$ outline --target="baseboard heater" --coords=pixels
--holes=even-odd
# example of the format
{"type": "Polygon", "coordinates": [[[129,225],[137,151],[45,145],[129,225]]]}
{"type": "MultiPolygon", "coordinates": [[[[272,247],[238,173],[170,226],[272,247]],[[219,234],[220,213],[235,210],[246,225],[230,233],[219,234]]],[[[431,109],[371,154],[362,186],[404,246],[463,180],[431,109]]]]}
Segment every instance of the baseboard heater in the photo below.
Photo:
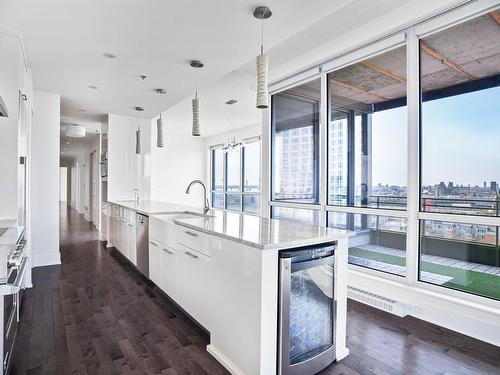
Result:
{"type": "Polygon", "coordinates": [[[347,293],[348,298],[352,299],[357,301],[396,315],[400,317],[403,317],[407,315],[407,305],[403,303],[366,291],[361,289],[349,286],[347,293]]]}

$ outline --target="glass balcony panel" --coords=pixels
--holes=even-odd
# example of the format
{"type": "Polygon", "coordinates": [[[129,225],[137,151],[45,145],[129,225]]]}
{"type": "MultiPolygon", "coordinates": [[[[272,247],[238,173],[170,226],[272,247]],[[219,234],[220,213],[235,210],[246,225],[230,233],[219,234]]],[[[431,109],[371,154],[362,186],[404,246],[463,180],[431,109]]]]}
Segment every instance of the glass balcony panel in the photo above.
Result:
{"type": "Polygon", "coordinates": [[[307,209],[302,209],[283,207],[272,207],[272,217],[278,219],[289,219],[301,222],[308,224],[319,225],[319,211],[315,210],[307,209]]]}
{"type": "Polygon", "coordinates": [[[430,220],[421,220],[420,225],[420,264],[419,279],[424,282],[500,300],[500,250],[498,241],[499,227],[491,225],[479,225],[430,220]]]}
{"type": "Polygon", "coordinates": [[[406,218],[359,214],[332,212],[328,212],[328,226],[333,228],[344,229],[348,229],[353,231],[357,234],[349,239],[349,263],[355,265],[401,276],[406,276],[406,234],[407,222],[406,218]]]}

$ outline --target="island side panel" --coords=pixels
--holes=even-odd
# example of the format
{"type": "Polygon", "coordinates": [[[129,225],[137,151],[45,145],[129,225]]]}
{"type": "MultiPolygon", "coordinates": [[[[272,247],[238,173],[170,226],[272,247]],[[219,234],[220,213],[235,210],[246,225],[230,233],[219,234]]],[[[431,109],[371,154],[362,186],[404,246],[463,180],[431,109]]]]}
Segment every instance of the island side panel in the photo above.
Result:
{"type": "Polygon", "coordinates": [[[348,258],[348,238],[342,238],[338,240],[338,247],[335,256],[335,285],[334,292],[336,303],[336,330],[335,332],[336,358],[337,362],[349,355],[349,350],[346,345],[347,298],[348,258]]]}
{"type": "Polygon", "coordinates": [[[262,253],[261,304],[261,337],[260,341],[261,345],[261,353],[260,374],[277,374],[278,325],[278,291],[279,287],[278,283],[279,273],[279,258],[277,250],[267,250],[262,253]]]}
{"type": "Polygon", "coordinates": [[[207,350],[233,374],[254,375],[276,373],[277,281],[277,252],[272,250],[265,251],[241,244],[235,241],[212,237],[213,241],[221,243],[220,250],[211,250],[212,264],[210,309],[211,315],[208,326],[211,338],[207,350]]]}

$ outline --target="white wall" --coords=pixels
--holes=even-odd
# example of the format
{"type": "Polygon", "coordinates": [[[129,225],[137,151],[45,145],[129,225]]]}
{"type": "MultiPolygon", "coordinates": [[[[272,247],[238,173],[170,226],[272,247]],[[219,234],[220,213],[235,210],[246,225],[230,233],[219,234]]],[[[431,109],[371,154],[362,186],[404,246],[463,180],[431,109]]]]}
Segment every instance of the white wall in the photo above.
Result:
{"type": "Polygon", "coordinates": [[[67,182],[68,176],[68,168],[66,167],[60,167],[59,180],[59,185],[60,183],[59,190],[59,201],[62,202],[67,202],[68,198],[68,180],[67,182]]]}
{"type": "Polygon", "coordinates": [[[32,213],[32,238],[34,266],[40,266],[56,264],[60,264],[59,241],[59,181],[60,121],[60,95],[35,90],[34,97],[34,117],[32,147],[32,159],[31,182],[33,187],[31,191],[32,213]]]}
{"type": "Polygon", "coordinates": [[[133,189],[139,189],[141,198],[145,200],[150,199],[151,185],[151,120],[125,116],[109,114],[108,119],[109,142],[108,145],[108,200],[130,200],[134,199],[133,189]],[[139,155],[135,153],[136,131],[140,125],[142,132],[142,154],[139,155]]]}
{"type": "MultiPolygon", "coordinates": [[[[187,136],[166,134],[165,139],[164,148],[156,148],[156,125],[152,135],[151,180],[151,199],[156,200],[188,205],[191,206],[202,207],[203,201],[203,193],[201,187],[195,187],[189,195],[185,193],[188,184],[195,179],[199,179],[206,183],[207,182],[205,166],[206,160],[208,153],[204,139],[187,136]]],[[[207,190],[207,199],[209,193],[207,190]]]]}

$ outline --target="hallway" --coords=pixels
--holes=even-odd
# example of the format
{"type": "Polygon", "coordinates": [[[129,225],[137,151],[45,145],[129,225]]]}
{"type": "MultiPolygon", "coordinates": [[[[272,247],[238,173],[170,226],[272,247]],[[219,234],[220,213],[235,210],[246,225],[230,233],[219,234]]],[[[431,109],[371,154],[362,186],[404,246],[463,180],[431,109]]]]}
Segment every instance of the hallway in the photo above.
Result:
{"type": "MultiPolygon", "coordinates": [[[[23,303],[22,318],[13,360],[12,374],[189,374],[224,374],[228,373],[204,350],[209,337],[153,287],[147,284],[126,264],[110,253],[97,239],[97,230],[72,209],[62,207],[60,213],[60,233],[62,265],[36,268],[33,272],[34,288],[26,291],[23,303]]],[[[402,319],[360,304],[349,301],[348,344],[351,354],[341,362],[326,369],[322,374],[459,374],[499,374],[500,349],[484,343],[413,318],[402,319]]]]}
{"type": "Polygon", "coordinates": [[[120,373],[129,374],[226,374],[225,370],[204,349],[209,337],[181,313],[165,298],[159,298],[155,289],[145,284],[142,278],[110,253],[97,239],[97,231],[74,210],[61,206],[60,233],[62,266],[34,268],[34,288],[27,291],[23,302],[22,319],[13,360],[12,374],[116,374],[120,373]]]}

